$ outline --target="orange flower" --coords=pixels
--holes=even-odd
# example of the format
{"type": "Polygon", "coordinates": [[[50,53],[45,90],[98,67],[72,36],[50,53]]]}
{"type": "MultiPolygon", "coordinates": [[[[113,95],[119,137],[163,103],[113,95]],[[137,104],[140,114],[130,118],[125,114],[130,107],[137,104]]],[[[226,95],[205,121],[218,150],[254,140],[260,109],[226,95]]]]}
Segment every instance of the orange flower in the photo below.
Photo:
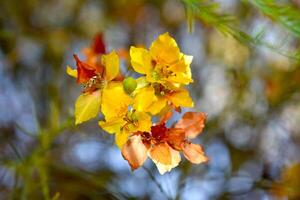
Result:
{"type": "Polygon", "coordinates": [[[76,54],[74,54],[74,56],[76,63],[77,70],[73,69],[68,66],[67,69],[67,73],[72,76],[77,78],[77,83],[80,84],[87,84],[86,86],[90,85],[91,86],[93,82],[95,86],[98,83],[96,83],[103,74],[104,70],[104,68],[103,64],[101,60],[102,55],[104,55],[106,51],[102,33],[98,33],[95,37],[91,46],[91,47],[83,49],[83,53],[85,56],[85,60],[84,62],[80,60],[76,54]]]}
{"type": "Polygon", "coordinates": [[[94,38],[93,43],[92,41],[91,47],[87,48],[84,48],[82,53],[84,54],[86,58],[86,62],[90,65],[96,65],[101,66],[101,62],[100,55],[102,55],[106,53],[106,49],[102,33],[98,33],[94,38]]]}
{"type": "Polygon", "coordinates": [[[151,132],[139,132],[132,136],[122,148],[122,155],[128,162],[132,170],[139,168],[144,163],[147,158],[147,154],[151,158],[156,165],[160,173],[163,174],[168,171],[169,171],[178,165],[181,159],[180,152],[183,152],[184,156],[191,162],[195,164],[199,164],[208,161],[208,159],[205,155],[200,145],[191,143],[188,139],[193,138],[200,134],[203,128],[206,117],[205,113],[187,112],[174,128],[167,128],[164,123],[156,125],[151,127],[151,132]]]}
{"type": "Polygon", "coordinates": [[[76,62],[77,70],[77,83],[79,84],[83,84],[89,82],[93,77],[96,78],[99,76],[101,76],[103,72],[103,67],[98,65],[90,65],[86,63],[81,61],[76,54],[74,54],[74,58],[76,62]]]}

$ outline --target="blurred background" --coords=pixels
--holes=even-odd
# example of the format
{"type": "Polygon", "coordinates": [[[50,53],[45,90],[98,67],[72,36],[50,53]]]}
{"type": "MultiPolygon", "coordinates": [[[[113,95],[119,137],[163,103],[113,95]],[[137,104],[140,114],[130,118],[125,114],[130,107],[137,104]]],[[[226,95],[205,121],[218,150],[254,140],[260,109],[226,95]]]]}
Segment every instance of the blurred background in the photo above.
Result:
{"type": "MultiPolygon", "coordinates": [[[[217,0],[213,1],[197,0],[52,0],[45,1],[33,0],[1,0],[0,6],[0,199],[90,200],[101,199],[149,199],[153,200],[174,199],[190,200],[223,199],[300,199],[300,50],[299,46],[300,30],[300,1],[284,0],[279,1],[267,0],[217,0]],[[167,31],[176,39],[182,52],[194,56],[192,67],[194,83],[188,88],[196,105],[193,110],[206,112],[208,116],[206,127],[196,142],[202,144],[210,160],[207,164],[194,165],[183,159],[179,166],[163,176],[159,174],[154,164],[148,159],[144,167],[132,172],[116,146],[112,136],[102,131],[97,124],[97,119],[76,127],[74,125],[74,103],[81,90],[72,78],[65,74],[66,65],[76,66],[71,54],[76,53],[82,56],[81,49],[88,46],[96,33],[103,32],[108,51],[123,48],[128,49],[132,45],[145,45],[147,48],[158,35],[167,31]]],[[[131,69],[122,68],[125,75],[131,69]]],[[[123,60],[123,67],[128,64],[123,60]]]]}

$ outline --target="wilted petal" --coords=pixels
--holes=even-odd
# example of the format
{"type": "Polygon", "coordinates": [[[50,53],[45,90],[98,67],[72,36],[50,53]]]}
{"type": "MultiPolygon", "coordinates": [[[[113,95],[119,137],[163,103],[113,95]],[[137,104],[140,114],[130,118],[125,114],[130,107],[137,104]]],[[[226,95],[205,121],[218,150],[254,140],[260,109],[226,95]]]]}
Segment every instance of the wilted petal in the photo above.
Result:
{"type": "Polygon", "coordinates": [[[125,160],[127,160],[133,171],[143,165],[147,158],[147,149],[143,143],[140,136],[138,135],[134,135],[136,136],[132,136],[123,147],[122,150],[122,154],[125,160]]]}
{"type": "Polygon", "coordinates": [[[199,135],[202,131],[205,125],[205,121],[207,116],[205,113],[197,112],[186,112],[178,122],[175,127],[178,128],[184,129],[186,134],[186,137],[190,138],[194,138],[199,135]]]}
{"type": "Polygon", "coordinates": [[[170,128],[167,133],[168,135],[168,144],[173,148],[179,151],[182,150],[182,144],[184,143],[185,139],[185,131],[183,129],[175,128],[170,128]]]}
{"type": "Polygon", "coordinates": [[[172,160],[171,159],[171,155],[169,147],[170,146],[166,143],[160,143],[151,148],[150,152],[149,153],[151,158],[155,163],[158,162],[166,165],[170,165],[172,160]]]}
{"type": "Polygon", "coordinates": [[[171,171],[174,167],[178,166],[178,165],[181,160],[180,153],[177,151],[171,148],[168,144],[164,143],[162,143],[152,148],[150,152],[150,157],[156,165],[160,174],[165,174],[163,173],[171,171]]]}
{"type": "Polygon", "coordinates": [[[201,146],[196,144],[186,142],[186,143],[183,144],[183,152],[185,157],[191,162],[195,164],[199,164],[208,161],[208,158],[205,156],[204,151],[203,151],[201,146]]]}

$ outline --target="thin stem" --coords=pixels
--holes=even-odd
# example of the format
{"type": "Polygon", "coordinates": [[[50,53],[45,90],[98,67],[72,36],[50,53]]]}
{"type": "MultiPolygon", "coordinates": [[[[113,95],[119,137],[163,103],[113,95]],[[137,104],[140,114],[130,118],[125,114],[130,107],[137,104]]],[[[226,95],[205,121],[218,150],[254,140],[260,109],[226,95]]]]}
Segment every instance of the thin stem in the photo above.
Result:
{"type": "Polygon", "coordinates": [[[37,136],[35,134],[27,130],[23,127],[21,126],[17,123],[16,124],[16,128],[18,128],[21,132],[30,137],[34,138],[37,136]]]}
{"type": "Polygon", "coordinates": [[[11,142],[8,142],[9,145],[19,160],[22,161],[23,159],[21,154],[17,147],[11,142]]]}
{"type": "Polygon", "coordinates": [[[142,166],[142,167],[147,173],[151,180],[156,184],[159,189],[165,196],[168,200],[172,200],[172,198],[168,196],[168,194],[164,190],[162,186],[156,179],[149,169],[145,168],[147,167],[142,166]]]}

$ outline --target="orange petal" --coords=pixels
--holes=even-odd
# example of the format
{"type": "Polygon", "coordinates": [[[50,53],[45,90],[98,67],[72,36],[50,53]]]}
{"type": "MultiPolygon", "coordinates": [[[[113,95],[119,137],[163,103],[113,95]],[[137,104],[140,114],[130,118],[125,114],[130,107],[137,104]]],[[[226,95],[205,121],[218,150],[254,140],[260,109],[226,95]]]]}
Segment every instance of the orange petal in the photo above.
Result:
{"type": "Polygon", "coordinates": [[[204,151],[203,151],[201,146],[199,145],[187,142],[183,144],[183,152],[185,157],[191,162],[195,164],[198,164],[209,161],[207,160],[209,159],[205,156],[204,151]]]}
{"type": "Polygon", "coordinates": [[[96,68],[92,66],[88,65],[88,64],[81,61],[75,53],[74,55],[73,55],[76,61],[77,71],[78,72],[77,77],[77,82],[78,84],[85,83],[91,78],[96,75],[96,68]]]}
{"type": "Polygon", "coordinates": [[[123,156],[125,160],[127,160],[133,171],[143,165],[147,158],[147,149],[143,143],[140,136],[139,135],[135,135],[131,137],[123,147],[122,150],[122,156],[123,156]]]}
{"type": "Polygon", "coordinates": [[[172,161],[171,154],[169,147],[170,146],[166,143],[161,143],[151,148],[149,155],[154,162],[156,163],[160,163],[166,165],[170,165],[172,161]]]}
{"type": "Polygon", "coordinates": [[[167,111],[160,119],[158,124],[160,124],[165,123],[172,117],[173,113],[172,111],[167,111]]]}
{"type": "Polygon", "coordinates": [[[190,138],[194,138],[199,135],[202,131],[205,125],[204,126],[207,115],[205,113],[195,112],[187,112],[183,115],[182,119],[179,120],[175,127],[178,128],[184,129],[186,133],[186,137],[190,138]]]}
{"type": "Polygon", "coordinates": [[[175,150],[170,147],[169,147],[171,159],[171,164],[168,165],[157,162],[155,162],[156,165],[158,169],[159,173],[163,175],[165,172],[169,172],[178,165],[181,160],[180,152],[175,150]]]}
{"type": "Polygon", "coordinates": [[[184,143],[185,137],[185,131],[182,129],[174,128],[170,128],[168,131],[168,144],[173,148],[178,151],[182,150],[182,144],[184,143]]]}

